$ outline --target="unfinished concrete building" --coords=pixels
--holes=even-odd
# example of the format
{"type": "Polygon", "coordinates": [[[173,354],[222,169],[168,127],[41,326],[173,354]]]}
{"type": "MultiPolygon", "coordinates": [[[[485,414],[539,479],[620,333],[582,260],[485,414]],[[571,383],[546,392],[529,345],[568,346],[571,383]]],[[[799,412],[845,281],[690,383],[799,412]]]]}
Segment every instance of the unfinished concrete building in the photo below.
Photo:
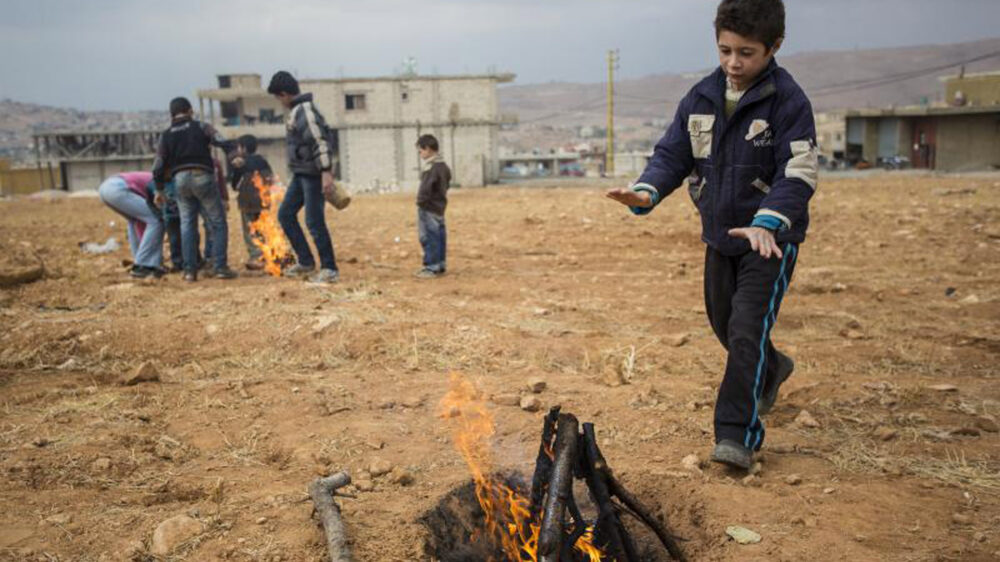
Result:
{"type": "Polygon", "coordinates": [[[63,189],[71,191],[94,190],[109,176],[126,171],[151,170],[161,131],[58,131],[34,135],[34,144],[39,171],[48,167],[47,175],[53,176],[53,163],[58,166],[58,179],[49,180],[51,185],[61,185],[63,189]]]}
{"type": "MultiPolygon", "coordinates": [[[[300,80],[301,91],[313,93],[315,103],[339,137],[341,179],[356,190],[414,190],[419,184],[420,167],[415,142],[421,134],[433,134],[439,139],[443,155],[453,171],[454,184],[461,186],[480,186],[499,181],[500,174],[498,137],[501,124],[515,122],[512,118],[503,118],[499,112],[497,85],[514,80],[512,73],[457,76],[413,76],[300,80]]],[[[280,175],[286,176],[284,108],[265,91],[260,74],[240,74],[218,76],[219,88],[197,92],[203,120],[214,123],[228,139],[252,133],[261,141],[259,151],[280,175]]]]}

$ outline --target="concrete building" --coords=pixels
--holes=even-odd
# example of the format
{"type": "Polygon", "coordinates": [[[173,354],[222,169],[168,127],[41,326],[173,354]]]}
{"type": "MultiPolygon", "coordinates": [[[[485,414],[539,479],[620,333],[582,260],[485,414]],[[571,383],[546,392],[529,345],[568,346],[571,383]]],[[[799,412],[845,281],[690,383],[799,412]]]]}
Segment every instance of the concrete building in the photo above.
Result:
{"type": "Polygon", "coordinates": [[[949,105],[894,108],[850,111],[846,113],[847,131],[846,159],[850,162],[864,161],[876,165],[895,157],[907,157],[913,167],[949,171],[964,171],[1000,169],[1000,72],[948,77],[944,79],[949,105]]]}
{"type": "Polygon", "coordinates": [[[1000,72],[982,72],[984,73],[963,74],[944,78],[946,95],[945,100],[952,106],[985,106],[1000,105],[1000,72]]]}
{"type": "Polygon", "coordinates": [[[977,107],[926,107],[874,110],[856,110],[847,113],[847,160],[853,162],[863,160],[875,165],[897,156],[908,158],[913,167],[947,171],[966,171],[1000,169],[1000,105],[977,107]]]}
{"type": "MultiPolygon", "coordinates": [[[[300,80],[301,91],[313,93],[315,102],[330,126],[338,131],[341,179],[355,190],[394,188],[413,191],[419,184],[419,162],[414,143],[421,134],[433,134],[439,139],[442,152],[453,173],[454,183],[459,186],[479,186],[500,181],[499,130],[501,124],[517,121],[500,115],[496,85],[514,80],[512,73],[460,76],[401,76],[395,77],[300,80]]],[[[227,139],[253,133],[260,141],[259,152],[267,158],[279,175],[286,175],[284,108],[264,90],[260,74],[219,75],[219,88],[198,91],[202,119],[215,123],[227,139]]]]}
{"type": "Polygon", "coordinates": [[[818,113],[814,115],[819,152],[829,160],[840,160],[844,158],[846,146],[846,125],[843,113],[818,113]]]}
{"type": "Polygon", "coordinates": [[[151,170],[161,131],[61,131],[33,135],[38,169],[48,168],[47,175],[53,176],[52,167],[58,167],[58,178],[47,181],[69,191],[96,190],[102,181],[109,176],[126,171],[151,170]]]}

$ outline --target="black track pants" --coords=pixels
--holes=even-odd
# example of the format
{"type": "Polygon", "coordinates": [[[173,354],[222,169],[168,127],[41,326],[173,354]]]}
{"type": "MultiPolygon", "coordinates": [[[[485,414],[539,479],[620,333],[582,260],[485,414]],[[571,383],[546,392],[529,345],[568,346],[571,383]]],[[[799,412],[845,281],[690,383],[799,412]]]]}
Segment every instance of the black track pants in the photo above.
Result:
{"type": "Polygon", "coordinates": [[[754,450],[759,450],[764,441],[764,429],[757,409],[766,386],[776,383],[775,369],[777,352],[771,342],[770,333],[776,320],[782,299],[787,290],[797,258],[798,248],[796,244],[781,244],[783,258],[765,259],[754,251],[738,256],[726,256],[708,246],[705,267],[705,296],[707,313],[714,332],[728,352],[725,374],[720,387],[715,412],[715,432],[716,442],[726,439],[734,441],[754,450]]]}

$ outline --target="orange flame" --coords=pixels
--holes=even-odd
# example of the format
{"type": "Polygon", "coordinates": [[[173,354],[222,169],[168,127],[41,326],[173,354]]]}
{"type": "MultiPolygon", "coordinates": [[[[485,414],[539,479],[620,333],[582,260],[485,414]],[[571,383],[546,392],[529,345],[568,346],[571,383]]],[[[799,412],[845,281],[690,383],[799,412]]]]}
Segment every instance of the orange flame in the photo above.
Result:
{"type": "Polygon", "coordinates": [[[253,244],[259,248],[262,252],[266,273],[277,278],[281,276],[284,265],[290,261],[291,252],[290,245],[277,219],[277,211],[284,196],[284,188],[276,183],[266,183],[259,173],[255,173],[252,179],[254,185],[258,191],[262,205],[262,210],[258,219],[250,224],[253,244]]]}
{"type": "MultiPolygon", "coordinates": [[[[495,433],[494,419],[478,389],[461,375],[453,374],[451,378],[450,390],[441,401],[441,415],[452,422],[453,442],[466,462],[472,475],[478,501],[485,515],[485,526],[495,544],[499,545],[510,562],[538,562],[538,545],[540,526],[530,510],[530,501],[516,490],[497,479],[489,440],[495,433]]],[[[588,557],[591,562],[602,562],[603,552],[593,544],[593,528],[589,529],[576,543],[573,548],[588,557]]]]}

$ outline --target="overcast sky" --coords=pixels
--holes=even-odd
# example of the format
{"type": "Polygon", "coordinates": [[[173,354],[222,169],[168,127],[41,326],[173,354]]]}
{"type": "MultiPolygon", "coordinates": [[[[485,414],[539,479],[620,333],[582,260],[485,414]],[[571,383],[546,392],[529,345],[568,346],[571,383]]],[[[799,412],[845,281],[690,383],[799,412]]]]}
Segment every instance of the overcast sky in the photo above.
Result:
{"type": "MultiPolygon", "coordinates": [[[[707,0],[357,0],[348,3],[341,0],[0,0],[0,98],[85,109],[160,109],[175,95],[192,95],[197,88],[214,87],[216,73],[256,72],[267,77],[277,69],[290,69],[301,77],[371,76],[393,74],[407,56],[417,57],[420,73],[483,72],[491,68],[517,73],[519,84],[555,81],[600,82],[605,78],[605,54],[608,48],[620,48],[622,77],[703,69],[714,65],[712,22],[716,1],[707,0]]],[[[1000,36],[1000,0],[786,0],[788,12],[786,53],[960,42],[1000,36]]]]}

